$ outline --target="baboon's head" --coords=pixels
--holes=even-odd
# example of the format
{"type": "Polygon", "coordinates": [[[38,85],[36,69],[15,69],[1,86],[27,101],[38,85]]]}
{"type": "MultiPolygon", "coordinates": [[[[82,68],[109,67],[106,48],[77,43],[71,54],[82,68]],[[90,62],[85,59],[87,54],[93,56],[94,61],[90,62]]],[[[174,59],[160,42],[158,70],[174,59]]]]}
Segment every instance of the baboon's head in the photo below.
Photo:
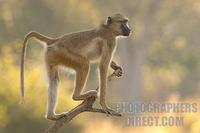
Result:
{"type": "Polygon", "coordinates": [[[128,24],[128,18],[123,15],[118,13],[119,14],[114,14],[113,16],[109,16],[107,19],[107,26],[109,26],[109,27],[116,36],[129,36],[131,31],[131,30],[128,24]]]}

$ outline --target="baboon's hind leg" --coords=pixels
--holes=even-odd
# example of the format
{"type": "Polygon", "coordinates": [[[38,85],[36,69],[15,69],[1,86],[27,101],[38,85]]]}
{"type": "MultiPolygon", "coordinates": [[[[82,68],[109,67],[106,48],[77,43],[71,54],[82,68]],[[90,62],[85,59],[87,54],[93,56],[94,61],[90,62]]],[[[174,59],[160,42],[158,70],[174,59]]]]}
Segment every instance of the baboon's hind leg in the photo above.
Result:
{"type": "Polygon", "coordinates": [[[74,91],[73,96],[73,100],[85,100],[85,99],[90,97],[93,96],[97,97],[97,91],[95,90],[90,90],[81,94],[83,89],[84,88],[87,81],[89,70],[89,63],[86,59],[86,61],[84,61],[81,63],[81,67],[79,67],[76,71],[76,82],[74,91]]]}
{"type": "Polygon", "coordinates": [[[65,115],[63,114],[56,114],[55,112],[57,101],[58,89],[59,79],[57,67],[53,67],[47,66],[49,81],[48,94],[48,98],[47,103],[48,101],[47,108],[46,118],[51,120],[55,120],[59,119],[65,115]]]}
{"type": "Polygon", "coordinates": [[[89,60],[79,55],[72,53],[68,51],[69,52],[65,53],[64,61],[64,65],[67,67],[73,68],[76,72],[76,76],[75,87],[72,98],[74,99],[72,100],[84,100],[89,97],[93,96],[97,97],[97,92],[96,90],[92,90],[82,93],[82,91],[84,88],[87,81],[90,65],[89,60]]]}

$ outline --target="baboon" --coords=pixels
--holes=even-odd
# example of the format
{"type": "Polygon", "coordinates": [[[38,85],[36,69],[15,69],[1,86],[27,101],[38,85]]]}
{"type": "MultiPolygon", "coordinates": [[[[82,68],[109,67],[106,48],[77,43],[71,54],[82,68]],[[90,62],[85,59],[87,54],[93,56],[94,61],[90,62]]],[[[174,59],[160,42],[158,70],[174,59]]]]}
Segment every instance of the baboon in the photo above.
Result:
{"type": "Polygon", "coordinates": [[[89,97],[93,96],[97,97],[97,90],[92,90],[82,93],[82,91],[86,83],[91,63],[95,61],[99,62],[99,76],[100,104],[103,110],[108,114],[110,114],[112,110],[107,105],[105,101],[106,92],[107,84],[107,75],[109,66],[115,70],[120,70],[118,76],[122,76],[122,68],[113,61],[112,60],[113,53],[115,52],[116,46],[116,37],[121,36],[130,36],[131,30],[128,24],[128,18],[123,15],[118,13],[108,17],[106,23],[102,23],[98,28],[67,34],[56,38],[51,38],[43,35],[37,32],[33,31],[27,34],[24,39],[23,46],[21,61],[21,94],[22,100],[24,97],[24,64],[25,56],[26,52],[27,42],[29,38],[33,37],[37,39],[46,43],[45,59],[47,72],[49,80],[48,95],[48,102],[47,109],[46,118],[52,120],[56,120],[64,116],[65,113],[60,114],[56,114],[55,112],[57,97],[57,92],[59,81],[59,77],[58,70],[60,65],[65,67],[72,68],[76,73],[75,88],[72,96],[73,100],[84,100],[89,97]]]}

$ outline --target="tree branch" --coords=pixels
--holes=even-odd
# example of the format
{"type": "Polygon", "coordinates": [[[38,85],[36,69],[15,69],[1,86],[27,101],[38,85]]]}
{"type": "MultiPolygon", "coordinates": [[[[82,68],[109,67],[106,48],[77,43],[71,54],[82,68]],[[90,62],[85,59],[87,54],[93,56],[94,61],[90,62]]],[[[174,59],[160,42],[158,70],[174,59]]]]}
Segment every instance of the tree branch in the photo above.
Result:
{"type": "MultiPolygon", "coordinates": [[[[96,99],[96,97],[90,97],[86,99],[80,104],[65,114],[67,115],[62,118],[56,121],[46,129],[47,130],[43,133],[56,133],[58,129],[62,127],[65,124],[63,123],[67,123],[69,122],[75,117],[81,113],[84,112],[94,112],[107,114],[106,113],[105,111],[101,109],[95,108],[92,107],[96,99]]],[[[111,114],[108,115],[119,117],[122,116],[120,113],[114,111],[113,110],[111,114]]],[[[110,76],[109,77],[115,76],[116,72],[115,72],[110,76]]],[[[98,86],[97,90],[99,88],[98,86]]]]}
{"type": "MultiPolygon", "coordinates": [[[[92,112],[103,113],[107,114],[102,109],[94,108],[92,107],[96,99],[95,97],[91,97],[85,100],[79,105],[73,109],[68,112],[64,117],[54,122],[45,132],[46,133],[56,133],[58,129],[62,126],[63,126],[64,123],[68,123],[69,122],[75,117],[81,113],[84,112],[92,112]]],[[[109,115],[120,117],[118,116],[122,116],[121,114],[116,112],[111,112],[113,113],[109,115]]]]}

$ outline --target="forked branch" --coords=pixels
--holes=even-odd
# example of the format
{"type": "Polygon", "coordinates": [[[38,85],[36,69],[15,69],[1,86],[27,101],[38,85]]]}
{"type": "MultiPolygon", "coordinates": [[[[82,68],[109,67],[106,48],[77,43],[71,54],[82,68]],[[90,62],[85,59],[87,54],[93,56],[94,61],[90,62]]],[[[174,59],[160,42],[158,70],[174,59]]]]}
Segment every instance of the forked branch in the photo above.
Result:
{"type": "MultiPolygon", "coordinates": [[[[63,123],[67,123],[69,122],[75,117],[81,113],[84,112],[94,112],[107,114],[106,113],[104,110],[97,108],[93,108],[93,105],[96,99],[95,97],[91,97],[85,100],[79,105],[74,108],[68,112],[67,112],[66,116],[65,116],[62,118],[56,121],[46,129],[47,130],[43,133],[56,133],[58,129],[62,127],[65,124],[63,123]]],[[[112,116],[116,116],[118,117],[123,116],[119,113],[114,111],[113,110],[111,114],[108,114],[112,116]]],[[[116,76],[116,72],[115,72],[107,78],[109,78],[109,79],[114,76],[116,76]]]]}

